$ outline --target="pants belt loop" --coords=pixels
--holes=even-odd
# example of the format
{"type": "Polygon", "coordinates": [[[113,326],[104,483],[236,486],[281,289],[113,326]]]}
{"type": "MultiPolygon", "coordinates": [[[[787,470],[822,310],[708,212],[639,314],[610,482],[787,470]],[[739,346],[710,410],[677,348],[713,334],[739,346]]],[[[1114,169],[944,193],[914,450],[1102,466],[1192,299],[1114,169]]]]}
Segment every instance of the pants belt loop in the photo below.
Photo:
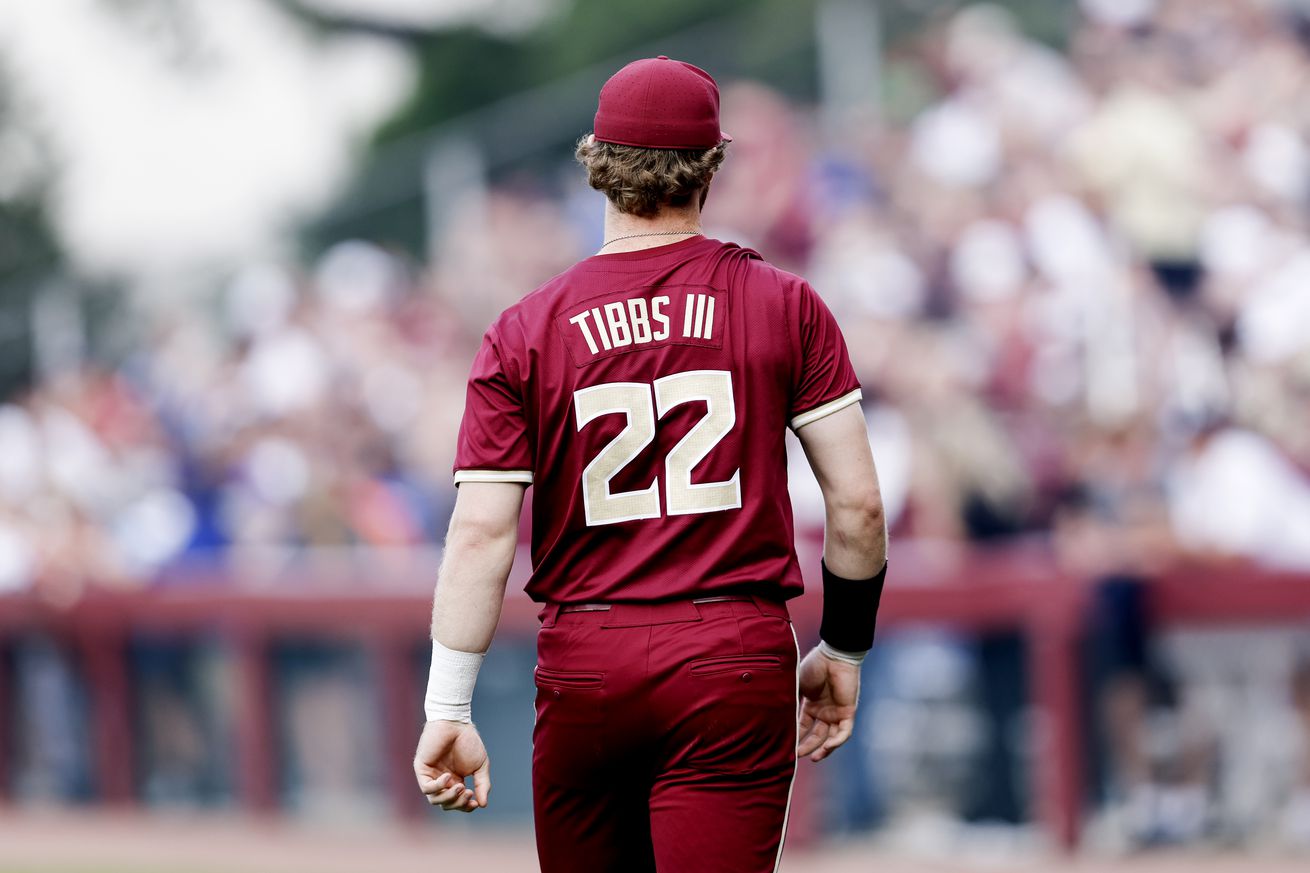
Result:
{"type": "Polygon", "coordinates": [[[702,620],[699,611],[690,599],[655,603],[634,603],[624,602],[612,604],[601,627],[631,627],[685,622],[702,620]]]}
{"type": "Polygon", "coordinates": [[[546,603],[538,616],[542,623],[541,627],[546,628],[553,627],[562,606],[557,603],[546,603]]]}
{"type": "Polygon", "coordinates": [[[790,620],[789,610],[785,602],[780,600],[775,600],[764,597],[754,595],[750,598],[758,611],[763,615],[790,620]]]}

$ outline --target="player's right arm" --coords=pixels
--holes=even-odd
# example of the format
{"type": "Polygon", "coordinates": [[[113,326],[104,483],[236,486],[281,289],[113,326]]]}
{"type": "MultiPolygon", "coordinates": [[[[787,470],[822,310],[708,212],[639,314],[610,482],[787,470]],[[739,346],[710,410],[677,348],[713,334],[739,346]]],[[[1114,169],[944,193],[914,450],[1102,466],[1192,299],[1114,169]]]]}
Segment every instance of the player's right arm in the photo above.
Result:
{"type": "Polygon", "coordinates": [[[489,647],[500,616],[506,583],[516,551],[518,526],[525,487],[517,483],[467,481],[460,486],[447,537],[434,600],[432,629],[433,657],[425,708],[428,718],[420,738],[413,763],[419,787],[431,804],[445,809],[469,812],[487,805],[490,786],[488,755],[469,713],[473,687],[483,655],[489,647]],[[463,783],[466,777],[474,779],[471,792],[463,783]]]}
{"type": "Polygon", "coordinates": [[[799,669],[799,682],[803,699],[798,755],[809,755],[813,761],[821,760],[851,737],[858,698],[861,662],[869,647],[886,565],[887,537],[882,501],[863,414],[858,404],[852,404],[801,427],[796,432],[820,486],[825,506],[824,565],[824,624],[821,643],[805,657],[799,669]]]}
{"type": "Polygon", "coordinates": [[[526,488],[532,481],[532,457],[522,399],[522,390],[503,354],[496,326],[488,330],[471,369],[464,413],[457,444],[454,474],[458,490],[437,583],[433,614],[433,653],[425,706],[427,720],[413,762],[419,787],[433,806],[466,812],[486,806],[490,785],[487,754],[471,718],[471,700],[478,671],[499,619],[506,582],[516,550],[519,518],[526,488]],[[470,775],[473,780],[472,792],[463,783],[470,775]]]}

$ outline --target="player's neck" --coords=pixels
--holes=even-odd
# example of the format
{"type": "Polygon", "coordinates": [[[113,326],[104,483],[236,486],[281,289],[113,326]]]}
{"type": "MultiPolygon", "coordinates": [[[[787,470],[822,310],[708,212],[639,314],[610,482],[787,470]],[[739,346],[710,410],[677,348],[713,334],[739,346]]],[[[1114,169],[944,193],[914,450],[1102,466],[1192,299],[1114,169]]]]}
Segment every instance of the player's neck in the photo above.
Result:
{"type": "Polygon", "coordinates": [[[601,254],[637,251],[682,241],[699,232],[701,219],[699,207],[696,203],[680,209],[663,209],[658,215],[647,218],[621,213],[607,202],[604,225],[604,239],[606,243],[600,250],[601,254]]]}

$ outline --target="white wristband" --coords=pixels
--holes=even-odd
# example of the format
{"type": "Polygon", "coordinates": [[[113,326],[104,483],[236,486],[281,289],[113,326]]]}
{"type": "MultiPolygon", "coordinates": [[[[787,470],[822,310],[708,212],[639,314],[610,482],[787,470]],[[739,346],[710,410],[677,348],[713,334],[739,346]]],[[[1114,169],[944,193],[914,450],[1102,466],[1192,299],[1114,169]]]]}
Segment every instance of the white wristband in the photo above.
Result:
{"type": "Polygon", "coordinates": [[[449,649],[434,639],[430,671],[424,707],[427,721],[442,720],[471,723],[471,701],[478,673],[485,653],[472,653],[449,649]]]}
{"type": "Polygon", "coordinates": [[[851,652],[835,649],[821,639],[817,648],[822,655],[832,660],[843,662],[858,666],[862,664],[868,654],[867,650],[863,652],[851,652]]]}

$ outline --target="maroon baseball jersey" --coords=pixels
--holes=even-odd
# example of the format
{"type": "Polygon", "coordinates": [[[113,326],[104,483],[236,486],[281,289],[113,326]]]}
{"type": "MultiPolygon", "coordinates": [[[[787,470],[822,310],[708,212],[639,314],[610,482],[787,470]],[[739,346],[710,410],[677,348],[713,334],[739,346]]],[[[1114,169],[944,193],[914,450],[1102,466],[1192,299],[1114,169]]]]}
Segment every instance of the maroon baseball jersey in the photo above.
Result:
{"type": "Polygon", "coordinates": [[[790,598],[802,592],[786,477],[785,428],[798,428],[860,400],[860,390],[840,330],[825,304],[804,280],[769,265],[753,251],[702,236],[666,246],[588,257],[509,308],[488,330],[472,367],[456,456],[455,481],[523,482],[536,486],[531,512],[533,572],[526,589],[535,600],[560,602],[649,601],[745,590],[790,598]]]}

